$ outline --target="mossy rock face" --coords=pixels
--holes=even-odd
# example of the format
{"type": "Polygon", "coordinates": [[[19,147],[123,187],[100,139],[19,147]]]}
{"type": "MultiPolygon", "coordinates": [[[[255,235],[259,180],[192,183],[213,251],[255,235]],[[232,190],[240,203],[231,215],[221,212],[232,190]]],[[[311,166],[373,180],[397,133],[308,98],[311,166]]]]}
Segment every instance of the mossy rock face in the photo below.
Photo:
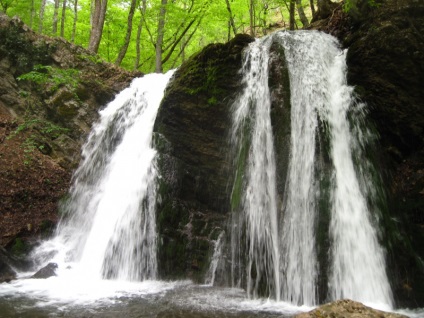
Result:
{"type": "Polygon", "coordinates": [[[158,166],[160,171],[159,200],[157,213],[160,244],[159,249],[160,277],[173,278],[189,277],[202,283],[203,275],[207,270],[210,252],[227,216],[229,209],[229,199],[227,194],[230,163],[227,156],[229,152],[228,135],[231,124],[231,106],[241,87],[241,65],[242,49],[254,39],[245,35],[239,35],[226,44],[211,44],[192,57],[177,70],[165,93],[155,124],[154,142],[159,152],[158,166]]]}

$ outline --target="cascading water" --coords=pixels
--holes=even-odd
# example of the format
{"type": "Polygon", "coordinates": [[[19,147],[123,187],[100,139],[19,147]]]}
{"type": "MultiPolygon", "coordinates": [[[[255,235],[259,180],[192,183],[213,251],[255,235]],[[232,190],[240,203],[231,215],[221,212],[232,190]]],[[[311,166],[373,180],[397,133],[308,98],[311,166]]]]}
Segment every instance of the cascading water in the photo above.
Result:
{"type": "Polygon", "coordinates": [[[83,160],[75,174],[69,198],[63,207],[66,216],[58,227],[56,238],[42,245],[36,252],[39,257],[45,255],[51,257],[51,252],[60,252],[54,259],[62,268],[65,263],[73,262],[74,269],[90,279],[112,278],[122,280],[136,281],[155,278],[157,273],[156,249],[157,241],[155,216],[156,186],[155,150],[151,145],[153,126],[163,93],[172,72],[165,74],[151,74],[134,80],[130,87],[121,92],[100,114],[100,119],[91,132],[82,152],[83,160]]]}
{"type": "MultiPolygon", "coordinates": [[[[360,180],[364,179],[369,183],[371,176],[358,176],[363,170],[355,169],[352,149],[359,149],[367,135],[360,136],[363,140],[354,138],[350,131],[347,112],[352,104],[352,88],[346,85],[345,74],[345,51],[335,57],[331,70],[330,85],[330,90],[334,92],[331,97],[329,110],[325,113],[331,136],[331,155],[334,166],[334,180],[332,191],[332,216],[330,226],[330,234],[332,241],[332,252],[333,266],[330,277],[330,289],[331,297],[335,299],[348,298],[364,302],[392,305],[392,296],[386,273],[383,250],[379,245],[377,233],[370,218],[370,208],[367,201],[369,195],[367,186],[361,186],[360,180]]],[[[356,158],[360,161],[365,158],[359,152],[356,158]]]]}
{"type": "MultiPolygon", "coordinates": [[[[376,305],[392,306],[392,296],[386,273],[383,249],[379,245],[374,215],[378,214],[376,187],[367,172],[373,168],[366,158],[364,149],[369,141],[369,131],[363,129],[364,105],[355,101],[351,87],[346,85],[345,51],[340,50],[335,38],[318,32],[279,32],[251,43],[244,56],[242,69],[244,90],[232,107],[231,145],[233,150],[235,172],[231,196],[231,230],[221,232],[216,241],[206,283],[212,285],[220,273],[231,267],[231,280],[233,287],[247,287],[248,297],[269,296],[277,301],[245,301],[242,289],[214,290],[212,286],[194,286],[190,282],[170,283],[147,280],[157,278],[158,265],[156,257],[157,243],[155,215],[157,170],[155,163],[156,151],[151,146],[154,121],[167,83],[172,74],[152,74],[136,80],[100,113],[100,120],[94,127],[83,149],[83,160],[74,177],[68,200],[63,205],[64,218],[59,225],[56,237],[44,243],[36,250],[35,257],[41,263],[53,261],[59,264],[58,276],[47,280],[25,279],[6,284],[0,290],[1,310],[11,299],[18,302],[22,290],[30,295],[31,300],[53,304],[62,311],[68,304],[76,305],[77,316],[81,316],[80,305],[106,299],[105,314],[112,304],[138,316],[171,314],[174,309],[177,313],[192,312],[194,306],[217,316],[217,307],[224,311],[246,311],[246,303],[259,316],[266,306],[276,316],[280,312],[291,316],[301,310],[297,305],[313,306],[322,300],[348,298],[376,305]],[[284,189],[280,178],[277,189],[278,155],[275,149],[271,113],[275,106],[269,76],[271,63],[270,50],[276,45],[283,50],[290,80],[290,153],[284,189]],[[329,208],[328,234],[330,249],[327,256],[329,268],[319,268],[317,231],[323,200],[329,208]],[[328,295],[318,295],[317,286],[324,281],[328,286],[328,295]],[[324,192],[320,176],[325,175],[331,183],[324,192]],[[327,151],[325,165],[320,164],[320,152],[327,151]],[[232,256],[229,262],[225,254],[228,250],[232,256]],[[224,238],[231,232],[231,242],[224,238]],[[161,291],[175,289],[167,294],[161,291]],[[287,305],[279,299],[296,305],[287,305]]],[[[91,307],[86,312],[91,316],[91,307]]]]}
{"type": "MultiPolygon", "coordinates": [[[[279,256],[277,224],[277,211],[275,165],[275,159],[270,114],[270,97],[268,85],[268,52],[271,41],[268,37],[264,42],[258,40],[250,46],[249,54],[246,54],[243,63],[243,81],[246,86],[243,93],[233,107],[232,143],[240,149],[236,160],[246,171],[238,170],[232,196],[232,204],[241,210],[240,214],[246,228],[246,235],[245,239],[248,252],[246,269],[247,291],[249,296],[257,297],[262,283],[267,280],[269,293],[279,299],[280,280],[279,275],[279,256]],[[244,172],[248,175],[243,179],[244,172]]],[[[236,252],[243,253],[239,246],[242,240],[239,224],[233,224],[233,230],[232,235],[237,238],[232,240],[237,242],[237,248],[233,248],[232,259],[233,266],[237,265],[237,259],[240,259],[240,255],[235,256],[236,252]]],[[[234,218],[237,222],[240,218],[234,218]]]]}
{"type": "Polygon", "coordinates": [[[236,174],[232,193],[233,218],[231,243],[232,259],[232,275],[245,264],[244,274],[249,295],[255,297],[265,280],[268,285],[268,294],[296,304],[315,305],[318,301],[317,285],[319,272],[315,240],[320,196],[320,186],[317,150],[318,124],[322,124],[329,140],[329,170],[323,172],[330,175],[330,199],[327,203],[331,208],[331,220],[328,234],[331,240],[330,264],[328,284],[329,298],[338,299],[346,297],[365,302],[392,305],[391,293],[385,269],[384,253],[378,242],[377,233],[372,223],[370,214],[379,208],[367,204],[367,187],[360,188],[361,181],[369,178],[359,164],[354,165],[353,149],[367,143],[365,134],[352,134],[358,127],[354,120],[349,122],[348,113],[354,107],[360,107],[355,102],[351,88],[346,85],[345,52],[339,49],[336,39],[322,32],[280,32],[252,43],[245,53],[243,71],[245,89],[234,105],[233,116],[232,143],[238,151],[235,155],[236,174]],[[274,40],[284,49],[290,80],[291,106],[291,146],[287,180],[284,193],[276,193],[276,175],[274,145],[270,117],[270,93],[268,85],[268,67],[270,46],[274,40]],[[277,197],[283,198],[282,206],[277,206],[277,197]],[[247,255],[244,261],[242,256],[245,250],[247,255]]]}

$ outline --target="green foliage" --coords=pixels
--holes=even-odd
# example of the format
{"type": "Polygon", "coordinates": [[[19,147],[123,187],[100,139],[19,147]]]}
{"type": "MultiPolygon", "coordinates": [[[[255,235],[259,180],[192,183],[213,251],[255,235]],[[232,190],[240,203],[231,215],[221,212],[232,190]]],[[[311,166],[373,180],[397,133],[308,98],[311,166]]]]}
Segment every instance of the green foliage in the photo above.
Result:
{"type": "Polygon", "coordinates": [[[27,73],[22,75],[17,78],[19,81],[24,80],[30,81],[36,83],[40,85],[44,85],[48,86],[51,92],[56,91],[59,87],[64,86],[73,91],[77,89],[79,82],[79,71],[75,69],[65,69],[55,68],[51,66],[39,65],[35,65],[32,72],[27,73]]]}
{"type": "Polygon", "coordinates": [[[95,64],[99,64],[103,63],[103,61],[100,56],[96,55],[85,54],[81,54],[77,56],[80,60],[84,60],[89,61],[95,64]]]}
{"type": "MultiPolygon", "coordinates": [[[[169,53],[170,55],[163,66],[164,71],[178,66],[189,57],[210,43],[225,42],[234,36],[233,31],[229,26],[229,14],[225,0],[177,0],[168,2],[166,9],[166,20],[162,60],[169,53]],[[185,28],[194,21],[179,43],[172,49],[174,43],[185,28]]],[[[155,70],[155,42],[158,36],[157,31],[159,11],[161,6],[161,0],[146,0],[146,9],[143,15],[141,8],[144,2],[140,0],[134,15],[132,32],[127,53],[121,65],[128,69],[133,69],[136,58],[136,36],[138,28],[141,24],[140,49],[140,59],[137,68],[145,74],[155,70]]],[[[128,14],[131,0],[109,0],[102,37],[98,53],[101,58],[86,57],[96,63],[101,59],[114,63],[123,43],[128,22],[128,14]]],[[[11,1],[7,11],[8,16],[18,16],[27,24],[36,31],[42,22],[43,33],[52,36],[60,35],[53,33],[53,19],[54,5],[53,1],[47,1],[43,21],[40,21],[40,14],[41,0],[24,0],[20,1],[11,1]]],[[[69,1],[65,10],[64,31],[63,37],[77,45],[88,46],[90,30],[91,0],[78,0],[78,6],[75,33],[73,38],[74,10],[74,1],[69,1]]],[[[277,23],[281,26],[288,25],[288,9],[284,0],[255,0],[255,32],[258,36],[268,33],[269,26],[277,23]]],[[[232,16],[237,33],[250,33],[249,0],[230,0],[232,16]]],[[[30,68],[35,64],[49,64],[37,59],[34,61],[23,61],[30,68]]],[[[302,0],[306,13],[311,19],[308,0],[302,0]]],[[[60,8],[58,26],[59,31],[62,17],[62,8],[60,8]]],[[[16,37],[12,36],[12,43],[16,37]]],[[[44,54],[38,54],[41,58],[44,54]]]]}

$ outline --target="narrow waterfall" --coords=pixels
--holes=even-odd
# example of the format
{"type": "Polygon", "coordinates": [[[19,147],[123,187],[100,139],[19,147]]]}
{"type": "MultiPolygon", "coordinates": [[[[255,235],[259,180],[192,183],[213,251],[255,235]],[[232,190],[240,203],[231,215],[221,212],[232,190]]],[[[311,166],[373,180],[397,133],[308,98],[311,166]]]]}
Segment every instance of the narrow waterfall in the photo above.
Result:
{"type": "Polygon", "coordinates": [[[359,121],[363,121],[363,106],[355,101],[352,88],[346,85],[345,51],[340,49],[336,39],[324,33],[305,31],[295,32],[278,32],[255,42],[246,50],[242,72],[245,87],[233,107],[233,125],[231,139],[235,152],[235,174],[231,200],[232,205],[231,270],[233,284],[245,279],[248,294],[253,298],[264,291],[263,285],[266,280],[268,295],[296,304],[314,305],[318,303],[318,283],[320,275],[327,277],[328,295],[322,296],[330,299],[351,298],[359,301],[392,305],[392,297],[385,268],[384,253],[378,242],[377,224],[374,220],[379,208],[373,204],[368,190],[375,186],[361,165],[371,165],[363,155],[358,161],[361,147],[367,143],[367,133],[352,133],[359,130],[359,121]],[[284,193],[276,193],[276,163],[270,115],[270,90],[268,86],[268,74],[270,47],[273,42],[283,47],[290,80],[291,108],[291,141],[288,171],[284,193]],[[319,200],[325,200],[331,211],[328,233],[331,249],[327,255],[330,268],[319,268],[316,235],[319,212],[319,200]],[[329,140],[326,150],[330,163],[324,168],[318,164],[317,144],[320,139],[329,140]],[[329,199],[324,197],[319,178],[324,173],[330,180],[329,199]],[[320,131],[324,131],[324,135],[320,137],[320,131]]]}
{"type": "Polygon", "coordinates": [[[278,39],[285,49],[285,55],[289,70],[291,99],[291,148],[285,194],[283,204],[283,223],[281,231],[283,264],[282,269],[284,273],[282,294],[284,299],[297,304],[315,305],[317,297],[316,293],[317,273],[317,259],[315,247],[315,232],[317,183],[315,179],[315,154],[318,120],[316,111],[325,107],[327,97],[325,76],[328,63],[328,53],[323,48],[323,34],[299,33],[280,33],[278,39]]]}
{"type": "Polygon", "coordinates": [[[362,175],[366,170],[361,168],[364,164],[365,157],[361,151],[361,145],[366,142],[367,134],[363,133],[356,138],[350,131],[348,116],[349,106],[355,106],[359,109],[352,125],[359,126],[362,115],[361,110],[361,105],[352,105],[352,88],[346,85],[345,75],[346,71],[345,57],[346,51],[335,57],[334,63],[331,67],[330,83],[331,97],[326,115],[331,137],[331,155],[334,166],[334,182],[332,188],[332,214],[330,228],[330,234],[332,241],[332,262],[333,266],[330,277],[330,287],[331,297],[335,299],[346,298],[354,299],[364,302],[392,305],[392,295],[386,272],[384,254],[379,244],[377,232],[373,224],[370,213],[375,206],[370,205],[367,201],[372,194],[367,192],[372,188],[372,175],[362,175]],[[355,168],[354,161],[355,154],[359,167],[355,168]],[[354,150],[360,151],[354,154],[354,150]]]}
{"type": "Polygon", "coordinates": [[[134,80],[130,87],[121,92],[106,108],[101,111],[98,123],[94,126],[82,151],[83,159],[74,176],[69,198],[62,207],[65,215],[58,228],[57,235],[53,242],[46,242],[41,249],[60,252],[54,260],[60,263],[74,263],[73,267],[80,270],[87,277],[94,279],[108,278],[135,281],[155,278],[157,274],[157,262],[156,258],[157,240],[155,214],[156,186],[155,150],[151,145],[153,127],[163,92],[173,72],[165,74],[151,74],[134,80]]]}
{"type": "Polygon", "coordinates": [[[257,297],[261,286],[267,280],[269,293],[279,299],[279,250],[278,246],[275,159],[270,114],[270,97],[268,85],[268,52],[271,42],[271,38],[267,38],[263,41],[258,40],[252,44],[243,61],[243,81],[246,86],[243,93],[233,107],[233,117],[232,142],[239,151],[237,155],[238,169],[232,195],[232,206],[238,209],[239,218],[234,218],[237,223],[233,223],[232,236],[237,238],[233,242],[238,248],[232,248],[232,263],[235,267],[239,258],[245,253],[241,248],[242,242],[241,224],[237,224],[240,218],[245,228],[245,243],[247,247],[246,274],[248,296],[257,297]]]}

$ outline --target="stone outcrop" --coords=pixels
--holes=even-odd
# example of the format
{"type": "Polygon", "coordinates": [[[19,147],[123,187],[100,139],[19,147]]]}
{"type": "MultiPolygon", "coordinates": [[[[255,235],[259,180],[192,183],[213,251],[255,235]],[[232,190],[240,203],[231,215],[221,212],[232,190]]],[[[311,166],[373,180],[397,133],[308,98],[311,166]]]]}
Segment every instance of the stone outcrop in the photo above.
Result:
{"type": "Polygon", "coordinates": [[[72,171],[79,162],[81,145],[92,124],[97,118],[99,109],[109,101],[135,77],[142,74],[127,72],[111,64],[105,63],[95,55],[80,47],[61,39],[38,35],[16,18],[12,19],[0,12],[0,244],[17,255],[27,253],[34,238],[38,238],[49,234],[58,218],[58,203],[65,195],[70,183],[72,171]]]}
{"type": "Polygon", "coordinates": [[[159,188],[160,202],[157,212],[158,227],[160,235],[159,259],[161,276],[166,277],[180,278],[189,276],[198,280],[206,268],[212,240],[216,239],[222,230],[228,209],[227,191],[229,172],[227,156],[228,150],[227,137],[230,124],[230,108],[233,100],[240,88],[241,51],[253,39],[246,35],[239,35],[226,44],[212,44],[193,57],[178,69],[171,84],[167,89],[155,125],[155,143],[160,153],[159,167],[162,175],[159,188]]]}
{"type": "Polygon", "coordinates": [[[340,300],[323,305],[309,312],[296,315],[295,318],[362,318],[407,318],[406,316],[399,314],[391,313],[378,310],[371,308],[366,306],[361,303],[345,299],[347,300],[340,300]]]}

